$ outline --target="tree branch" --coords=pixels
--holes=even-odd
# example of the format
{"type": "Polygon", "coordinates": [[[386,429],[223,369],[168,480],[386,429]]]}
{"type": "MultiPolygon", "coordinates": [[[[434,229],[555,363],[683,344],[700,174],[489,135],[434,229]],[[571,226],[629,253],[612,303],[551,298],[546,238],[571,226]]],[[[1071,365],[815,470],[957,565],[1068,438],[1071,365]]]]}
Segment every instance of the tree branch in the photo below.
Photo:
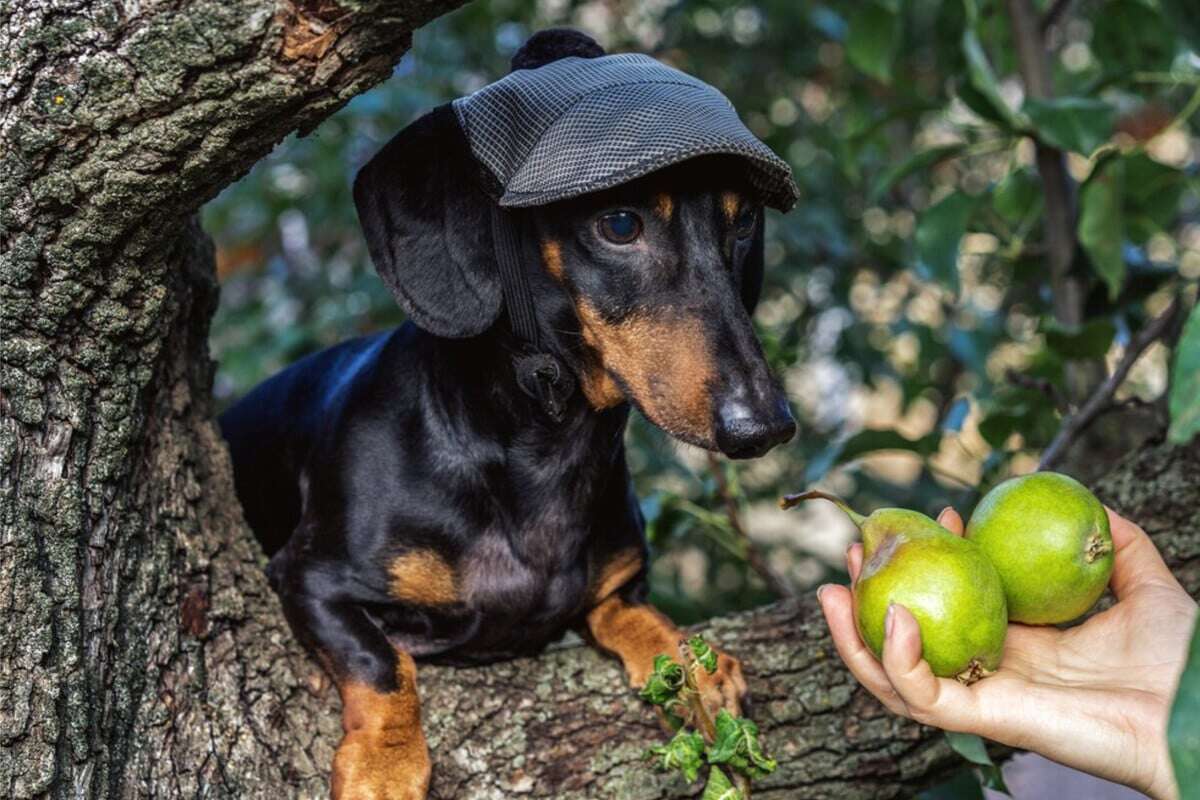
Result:
{"type": "MultiPolygon", "coordinates": [[[[1069,275],[1076,247],[1073,184],[1066,169],[1063,152],[1035,139],[1037,168],[1043,184],[1045,207],[1044,232],[1051,275],[1055,317],[1061,323],[1072,326],[1082,323],[1084,289],[1080,280],[1069,275]]],[[[1007,0],[1019,68],[1027,96],[1032,99],[1050,99],[1054,94],[1050,64],[1042,34],[1042,26],[1030,0],[1007,0]]]]}
{"type": "MultiPolygon", "coordinates": [[[[552,798],[559,800],[660,800],[696,796],[698,788],[653,771],[640,757],[645,748],[667,739],[653,712],[627,686],[619,665],[591,648],[567,646],[538,657],[467,670],[421,666],[419,681],[434,764],[433,800],[478,800],[495,797],[552,798]]],[[[948,749],[941,732],[893,717],[860,688],[835,653],[815,597],[806,596],[709,622],[697,628],[713,643],[742,659],[753,702],[751,715],[762,729],[764,744],[779,761],[778,772],[755,784],[755,800],[833,799],[860,800],[910,797],[964,763],[948,749]]],[[[1200,595],[1200,483],[1200,442],[1183,449],[1160,444],[1138,452],[1091,488],[1106,503],[1144,526],[1190,594],[1200,595]]],[[[335,714],[336,697],[329,691],[329,716],[335,714]]]]}
{"type": "Polygon", "coordinates": [[[1084,432],[1094,419],[1109,408],[1111,399],[1122,384],[1132,367],[1147,348],[1169,331],[1181,307],[1181,298],[1177,295],[1164,312],[1149,323],[1131,339],[1120,361],[1110,376],[1104,381],[1078,410],[1064,421],[1059,431],[1043,452],[1038,469],[1051,469],[1059,462],[1073,442],[1084,432]]]}

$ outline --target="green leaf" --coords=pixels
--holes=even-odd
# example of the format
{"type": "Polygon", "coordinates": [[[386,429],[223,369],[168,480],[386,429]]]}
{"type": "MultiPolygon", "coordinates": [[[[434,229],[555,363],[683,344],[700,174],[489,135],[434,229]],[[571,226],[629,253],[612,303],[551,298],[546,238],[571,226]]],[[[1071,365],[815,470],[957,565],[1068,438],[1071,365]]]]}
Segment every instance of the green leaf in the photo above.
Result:
{"type": "Polygon", "coordinates": [[[1156,161],[1143,152],[1136,152],[1124,157],[1124,201],[1123,210],[1126,226],[1125,237],[1138,244],[1142,244],[1152,235],[1168,228],[1178,218],[1180,197],[1186,186],[1186,176],[1179,170],[1156,161]]]}
{"type": "Polygon", "coordinates": [[[1089,155],[1112,135],[1116,111],[1110,105],[1097,99],[1067,96],[1044,100],[1029,99],[1023,106],[1023,110],[1031,120],[1038,138],[1043,142],[1057,148],[1089,155]]]}
{"type": "Polygon", "coordinates": [[[735,716],[723,709],[718,712],[715,722],[716,732],[715,740],[707,751],[708,761],[713,764],[727,764],[734,769],[753,779],[761,778],[775,771],[778,762],[766,756],[759,741],[759,730],[752,720],[735,716]]]}
{"type": "Polygon", "coordinates": [[[1200,623],[1198,623],[1192,635],[1188,658],[1171,711],[1168,728],[1168,743],[1177,785],[1184,790],[1184,797],[1191,797],[1190,790],[1200,785],[1200,623]]]}
{"type": "Polygon", "coordinates": [[[1005,784],[1001,770],[992,760],[986,749],[986,745],[981,737],[971,734],[945,731],[945,736],[952,749],[969,762],[980,767],[982,786],[1009,794],[1009,790],[1005,784]]]}
{"type": "Polygon", "coordinates": [[[1110,0],[1094,17],[1094,27],[1090,46],[1097,60],[1107,72],[1160,71],[1170,68],[1176,49],[1176,36],[1164,16],[1141,0],[1110,0]]]}
{"type": "Polygon", "coordinates": [[[733,785],[730,780],[721,769],[714,767],[709,772],[708,780],[701,800],[743,800],[742,794],[733,785]]]}
{"type": "Polygon", "coordinates": [[[1040,180],[1028,169],[1018,169],[1008,174],[995,188],[992,193],[992,204],[994,209],[1007,224],[1015,226],[1039,213],[1042,206],[1042,197],[1040,180]]]}
{"type": "Polygon", "coordinates": [[[647,757],[655,758],[657,767],[664,771],[679,770],[689,783],[695,781],[704,762],[704,739],[698,732],[681,730],[668,743],[649,748],[646,753],[647,757]]]}
{"type": "Polygon", "coordinates": [[[1098,359],[1104,357],[1110,348],[1116,329],[1112,322],[1106,319],[1095,319],[1077,327],[1068,327],[1053,321],[1047,322],[1043,327],[1047,347],[1066,359],[1098,359]]]}
{"type": "Polygon", "coordinates": [[[911,174],[924,171],[934,164],[957,155],[965,149],[965,143],[956,143],[929,148],[918,152],[891,168],[880,177],[871,190],[871,201],[876,201],[901,180],[911,174]]]}
{"type": "Polygon", "coordinates": [[[653,670],[640,694],[643,699],[655,705],[665,706],[674,701],[685,682],[684,668],[668,655],[660,654],[654,657],[653,670]]]}
{"type": "Polygon", "coordinates": [[[959,94],[967,105],[985,118],[995,122],[1010,130],[1021,127],[1017,115],[1000,96],[997,80],[982,44],[974,30],[969,28],[963,34],[962,49],[967,65],[967,77],[969,89],[965,94],[960,86],[959,94]]]}
{"type": "Polygon", "coordinates": [[[973,770],[964,768],[951,779],[918,795],[918,800],[985,800],[981,785],[973,770]]]}
{"type": "Polygon", "coordinates": [[[1080,242],[1088,256],[1093,269],[1107,286],[1110,300],[1117,296],[1124,281],[1126,269],[1123,252],[1123,221],[1122,217],[1123,161],[1118,158],[1111,158],[1099,163],[1081,189],[1079,199],[1080,211],[1077,231],[1080,242]]]}
{"type": "Polygon", "coordinates": [[[911,451],[925,458],[937,452],[941,442],[941,433],[936,431],[917,439],[909,439],[893,429],[868,429],[859,432],[839,442],[835,442],[811,460],[806,470],[806,482],[813,483],[820,479],[834,466],[851,461],[871,452],[890,450],[911,451]]]}
{"type": "Polygon", "coordinates": [[[1168,437],[1171,442],[1182,445],[1190,441],[1200,430],[1200,302],[1192,310],[1176,347],[1172,365],[1169,403],[1171,422],[1168,437]]]}
{"type": "Polygon", "coordinates": [[[994,763],[986,750],[985,744],[981,737],[971,734],[945,731],[945,736],[952,749],[972,764],[981,765],[990,765],[994,763]]]}
{"type": "Polygon", "coordinates": [[[710,675],[716,673],[718,662],[718,658],[717,654],[707,643],[702,636],[696,635],[688,639],[688,645],[697,661],[705,670],[710,675]]]}
{"type": "Polygon", "coordinates": [[[900,20],[896,12],[877,2],[865,2],[859,4],[849,23],[850,29],[846,44],[847,56],[852,64],[866,74],[884,83],[890,83],[892,62],[899,47],[901,36],[900,20]]]}
{"type": "Polygon", "coordinates": [[[1172,28],[1184,37],[1194,51],[1200,54],[1200,16],[1195,13],[1194,0],[1159,0],[1159,4],[1168,18],[1171,20],[1172,28]]]}
{"type": "Polygon", "coordinates": [[[976,202],[974,198],[959,191],[954,191],[924,211],[918,221],[915,235],[920,271],[930,278],[950,288],[957,293],[959,286],[959,279],[957,263],[960,244],[976,202]]]}

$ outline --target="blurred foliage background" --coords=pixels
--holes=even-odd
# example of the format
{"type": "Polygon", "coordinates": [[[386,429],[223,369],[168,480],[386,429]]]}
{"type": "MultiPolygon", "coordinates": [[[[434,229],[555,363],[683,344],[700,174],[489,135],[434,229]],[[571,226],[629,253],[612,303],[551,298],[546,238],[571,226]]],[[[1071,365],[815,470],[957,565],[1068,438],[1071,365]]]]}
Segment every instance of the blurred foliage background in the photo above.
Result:
{"type": "MultiPolygon", "coordinates": [[[[791,163],[804,197],[793,213],[768,217],[768,281],[756,320],[769,359],[784,378],[801,431],[795,441],[752,463],[726,463],[672,442],[638,417],[629,431],[629,458],[651,528],[654,600],[682,622],[765,602],[780,591],[804,591],[825,580],[845,580],[841,558],[852,532],[827,503],[782,513],[778,496],[814,485],[842,494],[863,511],[886,503],[935,512],[949,503],[968,513],[981,492],[1010,475],[1031,470],[1062,424],[1093,397],[1150,321],[1181,298],[1112,398],[1101,392],[1095,418],[1058,466],[1086,480],[1167,427],[1171,354],[1200,277],[1200,18],[1189,0],[1084,0],[1048,3],[933,0],[810,3],[793,0],[479,0],[421,30],[392,80],[361,96],[304,138],[291,138],[206,208],[204,222],[217,241],[223,300],[212,332],[219,402],[227,404],[269,375],[310,351],[400,322],[401,314],[369,263],[349,192],[354,172],[374,151],[421,112],[495,80],[529,32],[555,24],[581,27],[612,51],[644,51],[708,81],[726,93],[753,130],[791,163]],[[1013,6],[1033,13],[1031,30],[1051,89],[1032,92],[1013,6]],[[1059,163],[1068,201],[1063,207],[1045,192],[1042,162],[1059,163]],[[1065,263],[1053,254],[1055,220],[1068,237],[1065,263]]],[[[1195,432],[1198,388],[1176,392],[1176,439],[1195,432]]]]}

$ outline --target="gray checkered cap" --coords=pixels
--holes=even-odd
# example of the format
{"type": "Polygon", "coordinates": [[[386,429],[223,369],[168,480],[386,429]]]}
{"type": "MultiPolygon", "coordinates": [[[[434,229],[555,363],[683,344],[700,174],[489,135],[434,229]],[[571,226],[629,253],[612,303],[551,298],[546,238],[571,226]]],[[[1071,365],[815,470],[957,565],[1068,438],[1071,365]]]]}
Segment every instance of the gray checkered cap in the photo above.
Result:
{"type": "Polygon", "coordinates": [[[749,178],[767,204],[787,212],[799,197],[789,166],[746,128],[729,101],[714,87],[642,54],[621,54],[594,58],[566,57],[533,69],[518,70],[452,104],[475,157],[492,172],[503,188],[500,206],[519,207],[540,205],[619,185],[654,171],[704,154],[729,154],[746,158],[749,178]]]}

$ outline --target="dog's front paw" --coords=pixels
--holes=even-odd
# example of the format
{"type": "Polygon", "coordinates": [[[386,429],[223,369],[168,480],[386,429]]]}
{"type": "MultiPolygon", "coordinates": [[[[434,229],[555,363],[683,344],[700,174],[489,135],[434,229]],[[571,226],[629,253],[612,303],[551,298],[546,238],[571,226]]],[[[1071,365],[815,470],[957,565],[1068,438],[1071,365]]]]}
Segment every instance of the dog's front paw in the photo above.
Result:
{"type": "Polygon", "coordinates": [[[412,736],[411,732],[371,731],[354,731],[345,735],[334,756],[331,782],[332,800],[425,800],[428,791],[431,769],[427,748],[422,736],[412,736]]]}
{"type": "Polygon", "coordinates": [[[718,651],[717,670],[711,674],[701,668],[696,670],[696,682],[706,709],[713,717],[722,708],[737,716],[741,716],[744,702],[747,696],[747,685],[744,678],[740,661],[733,657],[718,651]]]}

